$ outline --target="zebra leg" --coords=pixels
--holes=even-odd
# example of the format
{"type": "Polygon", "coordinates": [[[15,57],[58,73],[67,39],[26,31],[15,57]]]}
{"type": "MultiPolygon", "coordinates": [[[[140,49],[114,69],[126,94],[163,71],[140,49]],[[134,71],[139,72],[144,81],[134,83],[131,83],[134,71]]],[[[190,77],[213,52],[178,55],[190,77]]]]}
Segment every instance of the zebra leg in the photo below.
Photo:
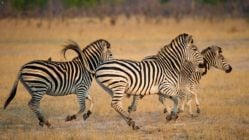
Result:
{"type": "Polygon", "coordinates": [[[86,99],[88,99],[90,103],[90,107],[88,111],[87,112],[83,114],[83,119],[86,120],[92,113],[93,105],[93,101],[90,95],[87,95],[86,99]]]}
{"type": "Polygon", "coordinates": [[[180,102],[180,106],[179,104],[180,108],[178,109],[178,113],[184,112],[185,106],[187,101],[187,97],[184,97],[180,99],[181,101],[180,102]]]}
{"type": "Polygon", "coordinates": [[[85,110],[86,107],[85,106],[86,93],[85,95],[86,92],[82,91],[79,91],[77,92],[76,93],[77,97],[80,108],[80,109],[76,114],[70,115],[67,116],[65,121],[70,121],[76,119],[78,115],[82,114],[85,110]]]}
{"type": "Polygon", "coordinates": [[[189,110],[189,115],[190,113],[191,117],[197,117],[198,115],[197,114],[192,112],[192,107],[191,102],[192,104],[192,99],[190,97],[189,100],[187,102],[187,106],[189,110]]]}
{"type": "Polygon", "coordinates": [[[182,112],[184,112],[185,108],[185,104],[186,106],[188,101],[190,101],[188,100],[192,98],[192,94],[193,95],[191,90],[187,89],[179,91],[179,95],[180,103],[179,113],[182,112]]]}
{"type": "Polygon", "coordinates": [[[192,84],[191,85],[191,92],[195,99],[196,108],[196,112],[199,113],[200,113],[200,105],[196,91],[197,91],[198,85],[192,84]]]}
{"type": "Polygon", "coordinates": [[[172,100],[174,104],[173,103],[173,108],[171,112],[171,113],[166,116],[166,120],[170,121],[170,120],[174,119],[175,121],[178,117],[177,112],[178,112],[178,108],[179,98],[177,95],[177,94],[176,90],[177,91],[174,87],[167,83],[161,83],[163,84],[159,86],[160,92],[159,91],[159,96],[163,96],[168,98],[172,100]]]}
{"type": "Polygon", "coordinates": [[[161,95],[159,95],[159,102],[163,104],[164,108],[163,113],[168,114],[171,109],[170,110],[169,105],[168,107],[165,103],[165,97],[161,95]]]}
{"type": "Polygon", "coordinates": [[[177,113],[178,111],[178,106],[179,100],[178,96],[172,96],[169,98],[173,101],[174,105],[172,110],[170,114],[168,115],[167,115],[166,119],[169,121],[172,119],[176,120],[178,117],[177,113]]]}
{"type": "Polygon", "coordinates": [[[51,125],[48,120],[47,121],[43,114],[40,108],[40,103],[41,97],[37,98],[35,97],[37,96],[32,96],[32,98],[29,102],[28,105],[30,108],[36,115],[39,121],[39,125],[43,127],[45,125],[50,128],[51,128],[51,125]]]}
{"type": "Polygon", "coordinates": [[[197,110],[195,111],[198,113],[200,113],[200,104],[196,93],[192,94],[194,95],[196,106],[197,110]]]}
{"type": "Polygon", "coordinates": [[[135,112],[136,111],[138,100],[141,98],[137,95],[134,95],[133,98],[131,105],[128,107],[128,112],[130,113],[134,111],[135,112]]]}
{"type": "Polygon", "coordinates": [[[123,109],[121,100],[123,96],[124,92],[115,93],[115,91],[112,98],[111,107],[115,109],[115,111],[117,111],[127,123],[127,124],[133,128],[133,130],[139,129],[139,127],[135,125],[135,121],[131,120],[133,119],[127,116],[129,116],[127,112],[123,109]]]}

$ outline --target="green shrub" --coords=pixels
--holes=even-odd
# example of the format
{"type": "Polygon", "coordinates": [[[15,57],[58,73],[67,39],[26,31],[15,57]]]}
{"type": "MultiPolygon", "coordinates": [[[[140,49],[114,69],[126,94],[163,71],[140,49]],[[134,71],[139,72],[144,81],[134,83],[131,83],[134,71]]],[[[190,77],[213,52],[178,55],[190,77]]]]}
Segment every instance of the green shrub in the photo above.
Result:
{"type": "Polygon", "coordinates": [[[11,0],[11,4],[14,9],[20,11],[29,10],[33,10],[37,8],[43,9],[44,8],[45,8],[48,2],[48,0],[11,0]]]}

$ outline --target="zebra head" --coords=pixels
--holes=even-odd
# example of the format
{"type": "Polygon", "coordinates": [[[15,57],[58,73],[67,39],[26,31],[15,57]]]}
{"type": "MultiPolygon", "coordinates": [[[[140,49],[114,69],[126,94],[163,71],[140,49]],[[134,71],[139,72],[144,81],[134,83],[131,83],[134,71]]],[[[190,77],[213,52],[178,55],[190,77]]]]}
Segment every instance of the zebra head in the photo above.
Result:
{"type": "Polygon", "coordinates": [[[225,71],[226,73],[230,73],[232,70],[232,68],[230,64],[228,64],[226,60],[222,54],[222,48],[217,46],[211,46],[207,48],[202,51],[202,53],[204,56],[205,61],[207,69],[209,69],[210,66],[212,66],[218,69],[225,71]]]}
{"type": "Polygon", "coordinates": [[[196,73],[197,72],[203,72],[204,64],[204,60],[203,56],[200,52],[198,48],[194,43],[192,36],[187,34],[184,34],[184,38],[182,39],[185,39],[186,53],[185,52],[186,56],[186,61],[188,61],[192,63],[194,65],[196,73]]]}
{"type": "Polygon", "coordinates": [[[172,40],[170,44],[167,45],[162,48],[157,55],[159,60],[163,62],[169,63],[173,67],[179,70],[181,69],[183,64],[187,61],[193,64],[194,67],[197,72],[203,71],[204,70],[199,68],[204,68],[204,61],[203,57],[196,46],[195,47],[194,42],[192,36],[188,34],[184,33],[179,35],[174,39],[172,40]]]}
{"type": "Polygon", "coordinates": [[[105,40],[101,39],[98,41],[103,45],[101,45],[103,48],[102,55],[101,53],[102,57],[101,55],[103,61],[107,61],[113,59],[113,55],[111,51],[111,46],[109,42],[105,40]]]}

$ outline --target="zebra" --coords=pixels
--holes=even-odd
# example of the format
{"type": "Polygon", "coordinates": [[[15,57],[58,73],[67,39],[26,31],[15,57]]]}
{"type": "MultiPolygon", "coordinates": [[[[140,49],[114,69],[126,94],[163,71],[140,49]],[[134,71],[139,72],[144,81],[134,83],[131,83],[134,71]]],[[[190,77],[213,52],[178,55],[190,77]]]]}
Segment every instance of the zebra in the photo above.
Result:
{"type": "MultiPolygon", "coordinates": [[[[186,61],[183,65],[180,76],[180,86],[178,91],[181,96],[182,101],[179,110],[179,112],[183,112],[186,104],[189,110],[189,114],[193,117],[198,116],[192,112],[191,101],[192,101],[192,97],[194,97],[197,109],[196,112],[200,114],[200,110],[199,106],[200,106],[196,91],[199,85],[202,76],[206,75],[208,69],[209,71],[210,67],[213,67],[224,71],[229,74],[232,70],[232,69],[231,65],[227,63],[223,55],[222,54],[222,48],[218,46],[213,45],[202,50],[201,54],[203,55],[204,59],[204,64],[205,68],[204,72],[197,72],[194,70],[194,66],[192,62],[186,61]]],[[[137,105],[137,100],[142,98],[138,96],[134,96],[131,104],[128,108],[128,112],[136,111],[137,105]]],[[[169,107],[165,105],[164,100],[165,99],[163,96],[159,96],[159,101],[165,106],[164,111],[166,114],[168,109],[169,111],[169,107]]],[[[151,56],[144,59],[143,60],[143,61],[147,61],[154,60],[156,56],[151,56]]]]}
{"type": "Polygon", "coordinates": [[[65,52],[69,49],[75,50],[76,52],[80,52],[78,57],[75,57],[72,61],[62,62],[57,62],[50,59],[46,60],[35,60],[27,63],[21,67],[18,74],[15,82],[7,100],[4,105],[4,110],[15,96],[19,80],[20,80],[26,89],[32,97],[28,104],[30,108],[36,115],[39,121],[39,125],[42,126],[52,127],[49,121],[45,117],[42,112],[40,108],[40,101],[45,94],[52,96],[65,96],[71,94],[76,94],[80,108],[78,112],[72,115],[67,115],[66,121],[70,121],[77,118],[77,116],[85,111],[85,99],[88,99],[90,102],[90,107],[88,111],[82,115],[84,120],[85,120],[89,117],[92,112],[92,108],[93,106],[91,97],[88,93],[88,89],[89,89],[94,75],[92,73],[100,64],[112,58],[111,46],[109,42],[103,39],[100,39],[95,41],[88,45],[81,51],[78,44],[72,41],[68,43],[62,51],[65,58],[65,52]]]}
{"type": "Polygon", "coordinates": [[[200,105],[196,91],[198,87],[202,76],[206,75],[208,70],[210,70],[211,67],[225,71],[226,73],[230,73],[232,71],[232,67],[226,60],[222,53],[222,48],[218,46],[213,46],[215,45],[208,47],[201,52],[204,58],[205,71],[204,73],[194,72],[190,75],[189,74],[190,80],[188,85],[187,85],[190,90],[188,91],[192,94],[186,94],[188,95],[187,98],[185,98],[184,102],[182,102],[181,107],[178,111],[183,112],[186,104],[189,110],[189,114],[196,116],[192,113],[191,101],[192,103],[192,96],[195,100],[196,108],[196,112],[199,113],[200,113],[200,105]]]}
{"type": "Polygon", "coordinates": [[[174,39],[172,40],[170,44],[164,46],[158,53],[155,61],[139,61],[127,60],[115,59],[105,62],[98,67],[95,72],[95,78],[98,84],[109,93],[112,97],[111,107],[115,109],[119,113],[129,126],[130,126],[134,129],[139,129],[139,127],[135,125],[135,123],[126,111],[123,109],[121,100],[124,94],[133,95],[143,96],[153,94],[158,94],[171,99],[174,103],[174,107],[171,113],[165,118],[168,120],[177,119],[177,114],[178,98],[176,94],[176,86],[179,74],[182,64],[185,60],[189,60],[194,63],[196,67],[202,68],[204,63],[203,57],[198,50],[198,49],[193,43],[193,39],[191,35],[184,33],[179,35],[174,39]]]}

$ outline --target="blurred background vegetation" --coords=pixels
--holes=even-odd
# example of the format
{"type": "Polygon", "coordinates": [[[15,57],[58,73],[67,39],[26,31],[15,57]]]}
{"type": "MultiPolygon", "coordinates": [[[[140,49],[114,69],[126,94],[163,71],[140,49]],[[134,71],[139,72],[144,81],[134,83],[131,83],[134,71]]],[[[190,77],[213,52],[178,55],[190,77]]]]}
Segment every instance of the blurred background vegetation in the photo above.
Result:
{"type": "Polygon", "coordinates": [[[124,15],[128,18],[132,16],[141,15],[147,17],[171,17],[178,18],[191,16],[192,17],[200,17],[207,18],[216,17],[220,18],[227,17],[236,17],[249,18],[249,0],[0,0],[0,18],[13,17],[30,17],[34,18],[53,17],[94,17],[103,18],[107,16],[110,17],[114,17],[120,15],[124,15]]]}

